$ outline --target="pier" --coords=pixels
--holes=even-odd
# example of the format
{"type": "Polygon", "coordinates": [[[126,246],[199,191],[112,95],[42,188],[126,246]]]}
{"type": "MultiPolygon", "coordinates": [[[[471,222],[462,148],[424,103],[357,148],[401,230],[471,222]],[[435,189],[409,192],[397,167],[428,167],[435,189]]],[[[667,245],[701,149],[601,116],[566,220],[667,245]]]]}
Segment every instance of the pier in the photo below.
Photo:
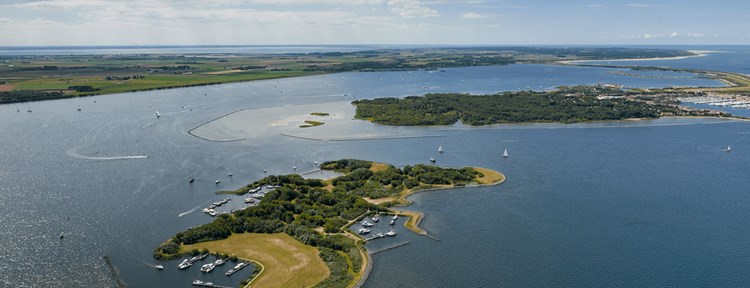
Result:
{"type": "Polygon", "coordinates": [[[370,251],[370,253],[368,253],[372,255],[374,254],[390,250],[407,245],[411,243],[410,241],[406,241],[406,242],[397,243],[392,245],[387,246],[377,250],[370,251]]]}

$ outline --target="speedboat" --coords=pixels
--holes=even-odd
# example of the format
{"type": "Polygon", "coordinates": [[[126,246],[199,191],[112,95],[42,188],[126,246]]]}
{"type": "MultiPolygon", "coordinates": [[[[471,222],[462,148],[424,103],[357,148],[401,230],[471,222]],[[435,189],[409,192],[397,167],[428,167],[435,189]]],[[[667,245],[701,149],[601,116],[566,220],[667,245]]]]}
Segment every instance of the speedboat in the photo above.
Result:
{"type": "Polygon", "coordinates": [[[224,264],[225,262],[225,260],[223,259],[217,259],[214,263],[215,266],[219,266],[224,264]]]}
{"type": "Polygon", "coordinates": [[[364,227],[372,227],[373,225],[373,224],[368,222],[368,221],[365,220],[360,224],[364,227]]]}
{"type": "Polygon", "coordinates": [[[204,284],[204,282],[200,280],[195,280],[191,283],[194,285],[200,285],[204,284]]]}
{"type": "Polygon", "coordinates": [[[217,180],[216,179],[215,184],[219,184],[221,181],[222,180],[217,180]]]}
{"type": "Polygon", "coordinates": [[[398,215],[394,215],[392,219],[395,220],[399,219],[398,218],[398,215]]]}
{"type": "Polygon", "coordinates": [[[385,235],[391,237],[396,236],[397,233],[393,230],[388,231],[390,232],[385,233],[385,235]]]}
{"type": "Polygon", "coordinates": [[[358,231],[358,233],[362,235],[370,233],[371,231],[370,229],[362,228],[361,227],[358,231]]]}
{"type": "Polygon", "coordinates": [[[162,270],[165,268],[161,265],[155,265],[154,267],[158,270],[162,270]]]}

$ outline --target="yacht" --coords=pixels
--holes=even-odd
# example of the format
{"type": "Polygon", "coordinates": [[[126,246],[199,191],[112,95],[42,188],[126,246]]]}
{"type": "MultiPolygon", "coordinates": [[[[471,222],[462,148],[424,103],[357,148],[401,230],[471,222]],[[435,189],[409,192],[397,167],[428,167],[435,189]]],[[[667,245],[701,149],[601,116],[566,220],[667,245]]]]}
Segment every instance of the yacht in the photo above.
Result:
{"type": "Polygon", "coordinates": [[[364,227],[372,227],[373,225],[373,224],[369,222],[366,220],[365,220],[360,224],[364,227]]]}
{"type": "Polygon", "coordinates": [[[202,265],[201,269],[201,273],[202,272],[208,273],[214,270],[215,266],[213,263],[210,263],[202,265]]]}
{"type": "Polygon", "coordinates": [[[178,266],[179,269],[185,269],[191,266],[192,264],[189,259],[184,259],[178,266]]]}
{"type": "Polygon", "coordinates": [[[214,266],[220,266],[224,264],[225,264],[225,259],[218,259],[214,262],[214,266]]]}
{"type": "Polygon", "coordinates": [[[370,233],[371,231],[370,229],[362,228],[361,227],[358,231],[358,233],[362,235],[370,233]]]}
{"type": "Polygon", "coordinates": [[[165,268],[161,265],[155,265],[154,267],[158,270],[162,270],[165,268]]]}
{"type": "Polygon", "coordinates": [[[388,231],[390,232],[385,233],[385,235],[391,237],[396,236],[397,233],[393,230],[388,231]]]}

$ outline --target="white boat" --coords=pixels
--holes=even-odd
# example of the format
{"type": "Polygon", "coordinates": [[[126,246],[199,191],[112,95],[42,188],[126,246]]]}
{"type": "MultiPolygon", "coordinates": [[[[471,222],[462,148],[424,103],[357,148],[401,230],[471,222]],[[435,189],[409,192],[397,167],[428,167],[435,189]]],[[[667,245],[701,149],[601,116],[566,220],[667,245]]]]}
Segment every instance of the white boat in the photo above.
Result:
{"type": "Polygon", "coordinates": [[[439,153],[443,153],[444,152],[442,146],[439,146],[438,151],[439,153]]]}
{"type": "Polygon", "coordinates": [[[389,223],[389,225],[395,225],[396,221],[397,220],[391,220],[389,223]]]}
{"type": "Polygon", "coordinates": [[[365,220],[360,224],[364,227],[372,227],[373,225],[373,224],[369,222],[366,220],[365,220]]]}
{"type": "Polygon", "coordinates": [[[210,209],[208,213],[210,216],[216,216],[217,214],[217,212],[215,210],[211,209],[210,209]]]}
{"type": "Polygon", "coordinates": [[[192,264],[193,263],[189,261],[191,260],[185,259],[178,265],[179,270],[180,269],[185,269],[191,266],[192,264]]]}
{"type": "Polygon", "coordinates": [[[234,174],[230,172],[226,174],[229,176],[232,177],[233,175],[234,174]]]}
{"type": "Polygon", "coordinates": [[[155,265],[154,267],[158,270],[162,270],[165,268],[161,265],[155,265]]]}
{"type": "Polygon", "coordinates": [[[159,118],[160,116],[160,114],[157,109],[155,112],[156,117],[159,118]]]}
{"type": "Polygon", "coordinates": [[[358,231],[358,233],[362,235],[370,233],[371,231],[370,229],[362,228],[361,227],[358,231]]]}
{"type": "Polygon", "coordinates": [[[731,152],[731,146],[729,146],[724,150],[727,152],[731,152]]]}
{"type": "Polygon", "coordinates": [[[436,162],[436,158],[435,160],[432,156],[429,160],[430,162],[435,163],[436,162]]]}
{"type": "Polygon", "coordinates": [[[393,230],[388,231],[390,232],[385,233],[385,235],[391,237],[396,236],[397,233],[393,230]]]}
{"type": "Polygon", "coordinates": [[[372,218],[372,221],[377,222],[379,222],[380,218],[380,216],[381,215],[377,214],[372,218]]]}
{"type": "Polygon", "coordinates": [[[194,280],[192,283],[192,285],[203,285],[204,283],[203,281],[199,280],[194,280]]]}
{"type": "Polygon", "coordinates": [[[507,158],[509,157],[508,151],[507,148],[506,148],[503,153],[502,157],[507,158]]]}
{"type": "Polygon", "coordinates": [[[394,215],[392,219],[394,220],[394,221],[398,219],[398,215],[394,215]]]}
{"type": "Polygon", "coordinates": [[[224,264],[225,264],[225,260],[223,259],[217,259],[214,263],[215,266],[220,266],[224,264]]]}
{"type": "Polygon", "coordinates": [[[213,263],[207,263],[209,264],[204,264],[201,268],[201,272],[209,273],[210,272],[214,270],[215,266],[213,263]]]}

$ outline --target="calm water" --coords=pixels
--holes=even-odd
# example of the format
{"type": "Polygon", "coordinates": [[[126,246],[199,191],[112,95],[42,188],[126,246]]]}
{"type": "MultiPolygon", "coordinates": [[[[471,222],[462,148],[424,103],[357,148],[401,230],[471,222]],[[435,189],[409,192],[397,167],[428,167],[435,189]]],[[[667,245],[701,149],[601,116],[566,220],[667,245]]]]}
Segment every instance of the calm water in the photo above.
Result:
{"type": "Polygon", "coordinates": [[[668,46],[663,48],[682,49],[690,49],[702,51],[706,51],[704,57],[694,57],[678,60],[629,61],[591,61],[587,63],[596,64],[629,65],[639,66],[658,66],[680,68],[687,68],[711,70],[733,72],[746,74],[750,73],[750,62],[747,60],[750,59],[750,46],[710,46],[692,47],[668,46]]]}
{"type": "MultiPolygon", "coordinates": [[[[177,272],[177,261],[165,263],[166,271],[155,271],[152,250],[158,243],[186,228],[211,221],[199,209],[223,197],[212,194],[217,189],[232,189],[264,176],[263,168],[274,174],[311,171],[313,162],[348,157],[377,160],[400,165],[424,163],[433,155],[443,166],[480,166],[502,170],[510,179],[501,186],[417,194],[413,208],[428,213],[423,226],[441,240],[436,241],[400,230],[397,237],[371,243],[375,248],[408,240],[413,244],[378,254],[368,287],[505,286],[677,286],[682,285],[747,286],[750,282],[743,268],[750,259],[744,241],[750,234],[742,220],[749,218],[744,188],[748,187],[748,125],[744,123],[665,119],[654,121],[561,125],[517,125],[488,127],[398,128],[442,137],[367,141],[310,141],[276,135],[261,139],[224,143],[208,142],[186,134],[189,129],[236,109],[333,102],[363,97],[412,95],[438,91],[482,93],[524,89],[548,89],[560,85],[619,83],[632,87],[655,87],[676,85],[718,85],[715,81],[685,77],[642,78],[619,75],[618,70],[535,65],[446,69],[445,73],[411,72],[350,73],[146,92],[0,106],[0,125],[5,136],[0,139],[0,239],[5,261],[0,261],[0,287],[105,287],[114,285],[101,257],[108,254],[122,279],[132,287],[185,287],[196,278],[224,285],[236,285],[253,271],[247,268],[231,277],[222,276],[229,264],[210,275],[201,275],[196,267],[177,272]],[[504,147],[511,151],[509,160],[498,157],[504,147]],[[445,154],[435,155],[438,144],[447,149],[445,154]],[[732,153],[720,152],[727,145],[733,145],[732,153]],[[189,177],[197,178],[193,186],[186,183],[189,177]],[[155,120],[154,109],[163,116],[155,120]]],[[[230,208],[241,208],[241,201],[232,201],[230,208]]],[[[384,134],[397,128],[382,126],[384,134]]]]}

